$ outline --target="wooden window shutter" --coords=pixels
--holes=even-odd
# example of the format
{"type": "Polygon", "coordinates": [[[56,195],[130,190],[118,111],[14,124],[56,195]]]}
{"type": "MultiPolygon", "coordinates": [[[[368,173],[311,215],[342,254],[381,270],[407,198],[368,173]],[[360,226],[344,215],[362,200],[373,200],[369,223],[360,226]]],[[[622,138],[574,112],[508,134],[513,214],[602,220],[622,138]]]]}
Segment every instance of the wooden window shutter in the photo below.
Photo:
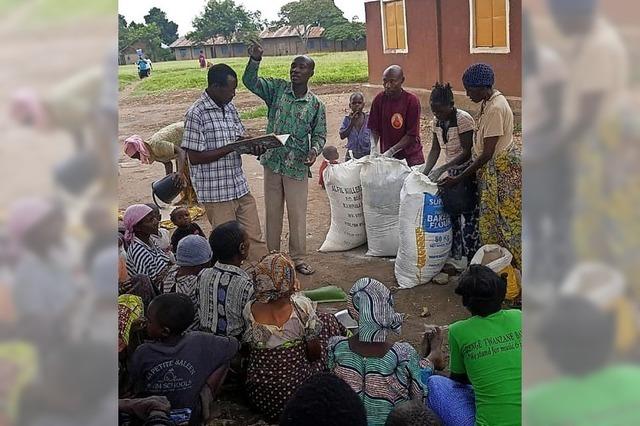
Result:
{"type": "Polygon", "coordinates": [[[404,10],[404,6],[403,1],[395,1],[396,30],[396,36],[398,49],[406,49],[405,38],[405,31],[404,10]]]}
{"type": "Polygon", "coordinates": [[[385,31],[386,31],[386,49],[397,49],[398,47],[397,27],[396,18],[396,11],[395,2],[385,2],[384,5],[385,31]]]}
{"type": "Polygon", "coordinates": [[[492,0],[475,0],[475,47],[493,47],[493,23],[492,0]]]}
{"type": "Polygon", "coordinates": [[[492,31],[493,47],[507,47],[507,31],[506,2],[507,0],[493,0],[493,16],[492,31]]]}

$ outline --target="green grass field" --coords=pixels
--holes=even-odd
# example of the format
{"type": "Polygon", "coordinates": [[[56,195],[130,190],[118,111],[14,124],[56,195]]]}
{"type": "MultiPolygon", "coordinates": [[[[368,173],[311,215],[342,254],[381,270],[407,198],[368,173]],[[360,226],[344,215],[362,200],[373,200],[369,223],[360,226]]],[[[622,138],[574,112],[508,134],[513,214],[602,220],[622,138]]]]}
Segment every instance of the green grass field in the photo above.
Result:
{"type": "MultiPolygon", "coordinates": [[[[182,89],[203,89],[206,85],[206,71],[200,70],[196,59],[186,61],[175,61],[154,63],[151,77],[146,79],[133,91],[133,95],[142,95],[182,89]]],[[[320,53],[311,55],[316,62],[315,76],[311,79],[312,84],[329,84],[366,82],[368,78],[368,69],[366,51],[352,52],[320,53]]],[[[260,75],[265,77],[288,78],[288,72],[293,56],[284,56],[280,57],[266,57],[262,60],[260,75]]],[[[249,58],[227,58],[209,59],[214,63],[224,62],[231,66],[237,73],[239,77],[239,91],[246,90],[241,81],[244,69],[249,58]]],[[[136,65],[124,65],[119,67],[119,86],[121,90],[130,84],[138,80],[136,65]]]]}

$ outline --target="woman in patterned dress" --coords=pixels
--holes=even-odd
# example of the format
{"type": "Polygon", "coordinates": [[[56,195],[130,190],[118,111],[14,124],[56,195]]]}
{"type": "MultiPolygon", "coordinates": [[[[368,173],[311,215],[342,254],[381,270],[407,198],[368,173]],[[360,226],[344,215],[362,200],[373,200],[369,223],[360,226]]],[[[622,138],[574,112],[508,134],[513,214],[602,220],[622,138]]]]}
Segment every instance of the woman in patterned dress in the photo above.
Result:
{"type": "Polygon", "coordinates": [[[389,332],[400,334],[403,316],[394,310],[392,296],[389,290],[380,282],[370,278],[362,278],[355,283],[349,293],[347,304],[349,313],[358,323],[358,333],[349,338],[337,336],[330,338],[328,364],[330,370],[349,384],[363,401],[367,414],[368,426],[384,425],[389,414],[397,404],[414,399],[423,400],[427,393],[424,384],[434,370],[443,368],[444,361],[441,349],[442,339],[442,331],[437,327],[432,335],[425,338],[433,350],[422,359],[417,352],[409,343],[403,342],[392,343],[387,340],[389,332]]]}
{"type": "Polygon", "coordinates": [[[244,311],[244,317],[248,325],[243,339],[250,347],[246,386],[250,402],[269,420],[278,420],[288,400],[292,397],[299,386],[314,374],[326,370],[326,350],[329,337],[346,334],[333,315],[316,313],[316,304],[299,292],[300,285],[297,278],[293,261],[282,253],[272,253],[263,258],[255,268],[254,289],[255,300],[247,304],[244,311]]]}
{"type": "Polygon", "coordinates": [[[466,70],[462,78],[468,97],[475,103],[481,103],[480,113],[476,120],[477,125],[474,133],[473,154],[473,163],[457,176],[447,176],[438,184],[445,187],[453,186],[465,178],[477,173],[478,187],[480,198],[480,208],[479,227],[482,244],[498,244],[506,248],[513,254],[515,268],[521,268],[521,233],[522,229],[521,210],[522,181],[521,164],[521,148],[513,139],[513,113],[504,95],[492,87],[495,79],[493,70],[489,65],[480,63],[471,66],[466,70]]]}

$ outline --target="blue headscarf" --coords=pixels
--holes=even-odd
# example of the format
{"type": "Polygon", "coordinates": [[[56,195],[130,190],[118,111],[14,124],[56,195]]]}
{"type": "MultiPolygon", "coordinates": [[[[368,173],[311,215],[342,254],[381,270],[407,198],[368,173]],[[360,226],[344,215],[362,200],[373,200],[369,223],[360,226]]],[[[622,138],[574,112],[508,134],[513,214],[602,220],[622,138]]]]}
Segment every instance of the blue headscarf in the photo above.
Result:
{"type": "Polygon", "coordinates": [[[403,316],[395,311],[393,304],[393,298],[388,288],[378,281],[370,278],[362,278],[355,283],[349,292],[347,303],[348,312],[353,319],[358,322],[358,336],[360,341],[365,342],[385,342],[389,331],[400,335],[403,316]]]}
{"type": "Polygon", "coordinates": [[[495,79],[494,73],[492,68],[490,65],[483,63],[477,63],[468,67],[464,73],[462,79],[464,87],[480,87],[493,86],[495,79]]]}

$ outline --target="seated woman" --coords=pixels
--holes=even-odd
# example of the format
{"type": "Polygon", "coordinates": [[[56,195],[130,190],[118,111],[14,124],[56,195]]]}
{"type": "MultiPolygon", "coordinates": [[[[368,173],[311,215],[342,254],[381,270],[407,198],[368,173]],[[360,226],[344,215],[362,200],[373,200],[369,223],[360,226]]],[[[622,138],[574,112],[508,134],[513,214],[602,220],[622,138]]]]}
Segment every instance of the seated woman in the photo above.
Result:
{"type": "Polygon", "coordinates": [[[149,206],[141,204],[137,204],[128,207],[124,214],[123,220],[125,228],[125,234],[124,239],[128,244],[126,261],[128,274],[131,276],[142,274],[148,276],[152,282],[156,287],[162,282],[168,271],[171,264],[169,257],[151,240],[151,235],[157,235],[158,231],[159,222],[157,217],[149,206]]]}
{"type": "Polygon", "coordinates": [[[484,265],[471,265],[462,275],[455,293],[462,296],[462,303],[471,312],[472,317],[449,325],[450,367],[450,378],[442,376],[430,376],[427,381],[429,405],[443,421],[443,425],[521,425],[521,338],[522,312],[518,310],[503,310],[502,305],[506,292],[506,281],[484,265]]]}
{"type": "Polygon", "coordinates": [[[195,308],[194,322],[189,326],[188,331],[200,330],[200,322],[197,309],[200,303],[198,277],[201,271],[210,266],[210,262],[212,257],[212,252],[209,243],[204,237],[197,235],[189,235],[181,240],[178,244],[176,255],[177,265],[172,266],[166,276],[162,284],[161,293],[180,293],[189,296],[195,308]]]}
{"type": "Polygon", "coordinates": [[[299,386],[315,373],[325,370],[326,343],[331,336],[344,334],[345,330],[339,324],[333,315],[316,313],[316,304],[298,292],[300,286],[296,276],[295,265],[291,259],[280,253],[266,255],[256,266],[254,276],[254,292],[255,300],[247,303],[243,314],[248,326],[243,338],[244,342],[250,347],[246,386],[250,401],[268,420],[275,420],[280,416],[288,399],[292,397],[299,386]]]}
{"type": "Polygon", "coordinates": [[[389,414],[397,404],[414,399],[423,400],[426,392],[422,382],[435,371],[443,367],[442,346],[442,332],[438,327],[432,335],[425,338],[433,349],[426,358],[421,359],[416,350],[408,343],[402,342],[392,343],[387,340],[389,331],[400,334],[403,317],[394,310],[392,296],[389,290],[380,282],[370,278],[362,278],[355,283],[349,293],[347,305],[349,313],[358,323],[358,333],[349,338],[334,337],[330,339],[328,364],[331,371],[343,379],[354,389],[365,405],[369,426],[384,425],[389,414]]]}

